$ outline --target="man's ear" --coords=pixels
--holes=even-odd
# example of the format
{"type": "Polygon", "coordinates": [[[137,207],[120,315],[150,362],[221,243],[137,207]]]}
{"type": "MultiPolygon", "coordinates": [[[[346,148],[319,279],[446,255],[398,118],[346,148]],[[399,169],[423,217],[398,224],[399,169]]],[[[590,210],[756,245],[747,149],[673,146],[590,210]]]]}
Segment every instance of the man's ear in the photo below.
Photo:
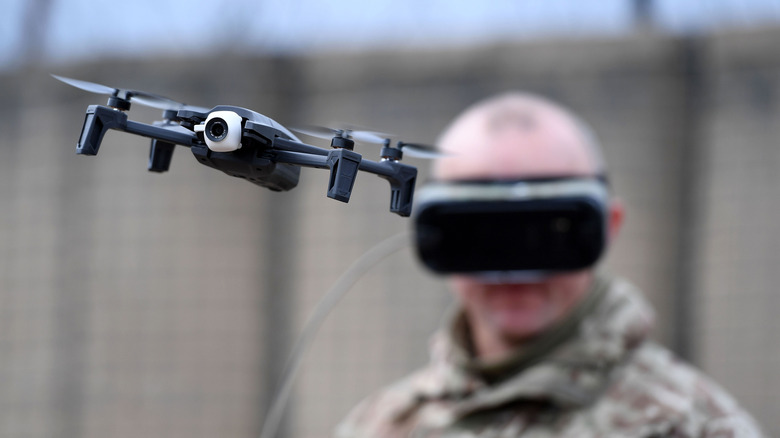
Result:
{"type": "Polygon", "coordinates": [[[617,237],[622,227],[625,217],[625,208],[623,202],[617,198],[610,199],[610,204],[608,208],[608,216],[607,218],[608,222],[607,226],[608,232],[608,242],[613,242],[617,237]]]}

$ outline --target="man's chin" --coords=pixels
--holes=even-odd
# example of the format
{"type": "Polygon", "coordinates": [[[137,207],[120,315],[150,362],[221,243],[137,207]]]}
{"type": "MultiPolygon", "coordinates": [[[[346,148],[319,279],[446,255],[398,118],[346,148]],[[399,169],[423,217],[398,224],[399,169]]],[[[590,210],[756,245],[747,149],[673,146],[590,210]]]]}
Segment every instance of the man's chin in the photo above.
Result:
{"type": "Polygon", "coordinates": [[[500,335],[501,337],[514,343],[519,343],[525,341],[538,335],[550,326],[550,322],[545,312],[537,308],[537,309],[502,311],[495,312],[492,317],[494,328],[500,335]]]}

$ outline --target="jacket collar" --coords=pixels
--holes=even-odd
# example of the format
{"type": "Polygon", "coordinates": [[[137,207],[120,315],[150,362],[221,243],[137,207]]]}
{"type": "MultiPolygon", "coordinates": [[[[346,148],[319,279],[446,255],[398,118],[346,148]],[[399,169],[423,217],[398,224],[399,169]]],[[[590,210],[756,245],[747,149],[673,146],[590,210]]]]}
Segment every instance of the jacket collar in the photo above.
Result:
{"type": "Polygon", "coordinates": [[[431,363],[424,378],[418,380],[414,405],[403,410],[408,414],[426,401],[442,401],[447,407],[447,414],[440,417],[449,419],[515,402],[539,402],[565,408],[591,404],[607,388],[612,370],[627,358],[647,337],[654,323],[654,313],[638,291],[625,281],[599,276],[585,300],[576,308],[568,318],[517,353],[498,363],[482,362],[471,357],[465,335],[467,327],[461,311],[456,313],[448,326],[434,337],[431,363]]]}

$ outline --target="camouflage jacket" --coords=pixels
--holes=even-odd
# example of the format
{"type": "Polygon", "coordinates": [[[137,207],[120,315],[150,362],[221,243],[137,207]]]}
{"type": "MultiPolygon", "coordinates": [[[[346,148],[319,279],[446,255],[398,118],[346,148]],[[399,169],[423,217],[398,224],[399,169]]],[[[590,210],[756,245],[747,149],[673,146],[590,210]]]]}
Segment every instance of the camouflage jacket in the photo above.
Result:
{"type": "Polygon", "coordinates": [[[538,350],[510,361],[516,366],[500,380],[489,383],[458,340],[457,324],[452,324],[434,337],[431,362],[427,367],[362,402],[349,415],[336,430],[336,437],[578,437],[761,437],[761,433],[754,421],[723,389],[696,370],[678,360],[669,352],[646,338],[653,324],[653,312],[637,290],[625,282],[612,279],[604,283],[603,291],[559,342],[542,342],[523,351],[538,350]]]}

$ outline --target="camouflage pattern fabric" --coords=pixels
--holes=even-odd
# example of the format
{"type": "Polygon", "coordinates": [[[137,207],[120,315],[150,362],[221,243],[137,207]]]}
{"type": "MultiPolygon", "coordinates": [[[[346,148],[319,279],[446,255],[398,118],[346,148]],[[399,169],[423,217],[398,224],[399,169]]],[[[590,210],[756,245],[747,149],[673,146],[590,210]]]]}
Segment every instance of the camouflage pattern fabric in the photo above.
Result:
{"type": "Polygon", "coordinates": [[[541,338],[567,336],[560,342],[540,339],[539,345],[511,360],[515,368],[505,363],[497,367],[477,363],[468,352],[467,342],[462,339],[462,315],[455,317],[449,326],[434,337],[431,362],[427,367],[362,402],[348,416],[336,430],[336,437],[532,437],[537,438],[560,437],[762,437],[759,427],[723,389],[696,370],[675,358],[670,352],[647,339],[654,320],[653,312],[638,291],[622,280],[601,280],[602,292],[590,291],[591,300],[580,308],[586,311],[566,327],[566,322],[541,338]],[[502,369],[504,375],[496,381],[488,371],[502,369]]]}

